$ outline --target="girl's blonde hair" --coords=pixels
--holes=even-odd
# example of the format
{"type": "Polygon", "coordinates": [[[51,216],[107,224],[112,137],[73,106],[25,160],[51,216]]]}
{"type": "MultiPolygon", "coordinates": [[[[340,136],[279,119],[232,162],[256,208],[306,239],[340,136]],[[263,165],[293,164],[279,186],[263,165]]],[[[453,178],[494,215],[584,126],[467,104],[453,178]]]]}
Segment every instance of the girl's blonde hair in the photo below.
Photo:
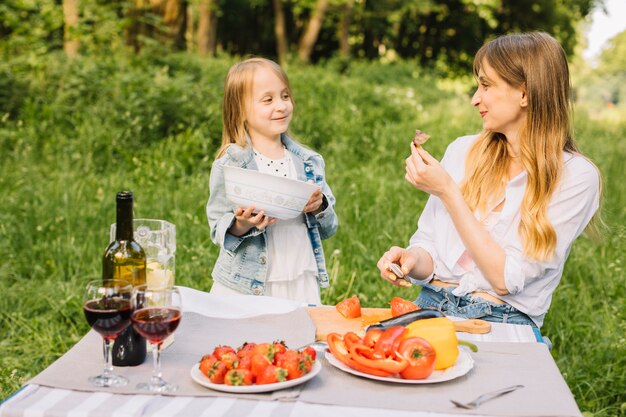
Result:
{"type": "MultiPolygon", "coordinates": [[[[525,89],[528,101],[526,122],[520,133],[520,157],[527,174],[527,183],[520,210],[521,216],[518,232],[523,243],[524,254],[532,259],[547,260],[553,256],[557,241],[556,233],[547,215],[547,208],[554,192],[558,186],[563,172],[562,152],[580,153],[573,139],[571,125],[571,93],[569,69],[566,56],[560,44],[550,35],[540,32],[502,36],[482,46],[474,58],[473,71],[476,78],[483,64],[489,64],[502,79],[512,87],[525,89]]],[[[465,180],[461,186],[462,192],[470,208],[484,215],[489,206],[502,197],[508,180],[507,170],[510,156],[507,149],[506,137],[500,133],[484,130],[467,154],[465,180]]]]}
{"type": "Polygon", "coordinates": [[[253,81],[256,70],[261,67],[267,68],[273,71],[285,85],[293,103],[293,97],[287,75],[277,63],[268,59],[257,57],[247,59],[232,66],[229,71],[224,82],[223,113],[222,143],[217,153],[218,158],[222,156],[230,145],[234,143],[242,147],[247,147],[246,111],[252,88],[253,81]]]}

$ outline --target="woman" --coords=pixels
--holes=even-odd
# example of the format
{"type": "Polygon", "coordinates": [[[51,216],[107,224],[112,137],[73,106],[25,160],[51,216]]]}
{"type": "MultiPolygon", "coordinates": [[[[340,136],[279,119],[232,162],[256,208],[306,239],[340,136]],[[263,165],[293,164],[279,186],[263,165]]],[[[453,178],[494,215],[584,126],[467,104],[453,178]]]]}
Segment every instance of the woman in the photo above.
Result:
{"type": "Polygon", "coordinates": [[[478,135],[461,137],[449,145],[440,164],[420,146],[411,146],[411,155],[406,161],[406,179],[415,187],[430,194],[408,248],[392,247],[377,262],[382,277],[395,285],[406,286],[410,282],[424,286],[415,303],[423,307],[435,307],[451,315],[541,327],[573,242],[587,226],[599,207],[600,180],[597,168],[578,151],[572,136],[570,118],[570,87],[568,66],[563,49],[556,40],[546,33],[535,32],[503,36],[484,45],[474,58],[474,73],[479,85],[470,103],[478,110],[483,121],[483,131],[478,135]],[[390,270],[390,263],[399,264],[408,281],[398,279],[390,270]]]}

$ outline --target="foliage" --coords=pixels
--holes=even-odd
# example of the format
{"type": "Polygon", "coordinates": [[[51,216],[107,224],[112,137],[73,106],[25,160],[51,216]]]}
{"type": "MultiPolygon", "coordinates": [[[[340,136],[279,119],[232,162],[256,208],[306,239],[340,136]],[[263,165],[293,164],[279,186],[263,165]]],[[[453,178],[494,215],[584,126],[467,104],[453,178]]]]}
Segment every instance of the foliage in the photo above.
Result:
{"type": "MultiPolygon", "coordinates": [[[[183,54],[128,57],[112,54],[66,60],[61,53],[35,59],[20,57],[0,62],[0,86],[21,85],[0,91],[0,187],[3,191],[3,209],[0,213],[0,335],[0,390],[4,398],[78,342],[88,327],[80,310],[82,283],[100,274],[100,256],[108,241],[108,227],[114,220],[116,191],[127,188],[136,194],[135,216],[170,219],[178,227],[177,283],[209,291],[217,249],[210,240],[205,212],[211,163],[220,140],[222,81],[233,59],[225,57],[207,61],[183,54]]],[[[480,120],[468,103],[471,85],[461,80],[438,79],[410,61],[401,60],[385,63],[328,61],[322,66],[288,67],[298,106],[292,128],[297,139],[324,154],[330,184],[338,199],[339,232],[323,243],[333,284],[321,294],[328,305],[357,293],[365,306],[384,306],[394,294],[411,300],[418,289],[397,289],[380,280],[375,263],[389,245],[405,245],[427,198],[404,182],[404,162],[415,127],[433,134],[427,148],[438,158],[453,138],[480,130],[480,120]]],[[[604,177],[604,217],[609,226],[604,243],[599,246],[582,237],[575,244],[543,330],[555,343],[553,354],[581,410],[602,417],[617,416],[624,401],[625,371],[625,291],[623,255],[625,249],[626,191],[622,176],[625,149],[626,119],[597,121],[577,112],[576,129],[581,148],[597,163],[604,177]]]]}
{"type": "Polygon", "coordinates": [[[626,30],[610,39],[600,55],[597,64],[593,67],[587,64],[583,66],[585,70],[579,78],[577,93],[577,99],[594,117],[609,118],[619,118],[626,109],[626,30]]]}
{"type": "MultiPolygon", "coordinates": [[[[473,54],[485,40],[512,31],[542,30],[551,33],[561,42],[568,53],[573,53],[576,40],[576,24],[586,16],[598,0],[529,0],[510,2],[499,0],[398,0],[352,1],[352,8],[347,9],[348,0],[331,0],[312,54],[312,62],[322,62],[338,55],[340,21],[349,16],[349,41],[352,57],[389,60],[399,59],[416,59],[422,66],[436,68],[443,73],[463,73],[470,67],[473,54]]],[[[78,25],[73,34],[80,42],[82,54],[107,53],[131,47],[135,49],[152,48],[169,50],[187,47],[192,51],[196,36],[197,16],[192,18],[200,1],[159,0],[147,3],[134,0],[81,0],[78,25]],[[177,3],[179,11],[176,19],[168,19],[162,11],[166,2],[177,3]]],[[[63,17],[61,0],[8,0],[0,8],[0,55],[39,55],[63,48],[63,17]]],[[[252,54],[276,57],[276,37],[272,2],[256,0],[211,0],[217,16],[217,49],[236,55],[252,54]]],[[[286,36],[292,55],[312,15],[316,0],[283,0],[286,36]]]]}

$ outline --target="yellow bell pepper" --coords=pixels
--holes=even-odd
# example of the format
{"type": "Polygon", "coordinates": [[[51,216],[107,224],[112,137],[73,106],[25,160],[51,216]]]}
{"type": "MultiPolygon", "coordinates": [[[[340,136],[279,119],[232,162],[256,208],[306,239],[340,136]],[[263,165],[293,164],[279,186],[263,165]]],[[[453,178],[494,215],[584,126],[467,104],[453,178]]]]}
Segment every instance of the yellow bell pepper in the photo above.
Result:
{"type": "Polygon", "coordinates": [[[449,319],[444,317],[439,317],[414,321],[406,326],[407,331],[404,337],[421,337],[430,343],[433,347],[436,353],[435,370],[442,370],[454,365],[459,354],[458,344],[459,344],[453,322],[449,319]]]}

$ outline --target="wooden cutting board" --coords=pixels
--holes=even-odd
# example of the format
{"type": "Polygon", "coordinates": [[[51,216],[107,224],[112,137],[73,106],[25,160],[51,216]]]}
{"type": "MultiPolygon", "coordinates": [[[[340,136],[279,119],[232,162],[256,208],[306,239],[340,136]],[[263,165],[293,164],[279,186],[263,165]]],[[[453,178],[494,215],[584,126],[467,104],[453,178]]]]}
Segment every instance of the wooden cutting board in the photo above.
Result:
{"type": "MultiPolygon", "coordinates": [[[[327,306],[325,307],[311,307],[307,308],[308,313],[314,322],[316,327],[316,339],[325,341],[328,334],[335,332],[343,335],[350,331],[360,334],[370,325],[391,318],[391,310],[388,308],[361,308],[362,317],[352,319],[348,319],[344,317],[336,310],[334,306],[327,306]]],[[[454,321],[455,327],[457,331],[472,333],[488,333],[492,327],[487,321],[474,319],[470,320],[454,321]]]]}
{"type": "Polygon", "coordinates": [[[389,308],[361,308],[362,317],[351,319],[344,318],[333,305],[328,307],[310,307],[306,309],[316,325],[316,339],[325,341],[328,334],[335,332],[340,334],[344,334],[350,331],[358,333],[369,325],[391,318],[391,312],[389,308]]]}

